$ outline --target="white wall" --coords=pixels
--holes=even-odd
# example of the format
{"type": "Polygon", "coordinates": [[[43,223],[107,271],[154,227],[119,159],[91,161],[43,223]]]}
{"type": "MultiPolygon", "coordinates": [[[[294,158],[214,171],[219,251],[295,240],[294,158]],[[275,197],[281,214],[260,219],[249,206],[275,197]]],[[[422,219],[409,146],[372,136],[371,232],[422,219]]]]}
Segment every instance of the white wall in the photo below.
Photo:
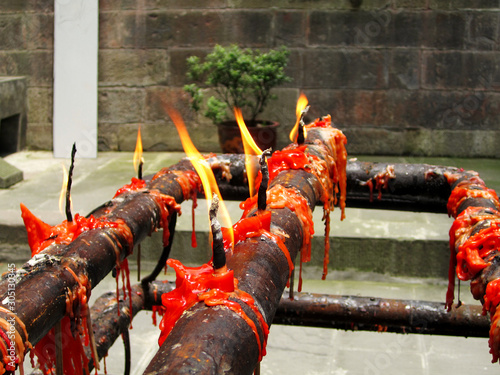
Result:
{"type": "Polygon", "coordinates": [[[70,158],[72,145],[76,141],[77,157],[95,158],[97,154],[97,116],[98,48],[98,0],[55,0],[54,43],[54,81],[53,148],[55,157],[70,158]]]}

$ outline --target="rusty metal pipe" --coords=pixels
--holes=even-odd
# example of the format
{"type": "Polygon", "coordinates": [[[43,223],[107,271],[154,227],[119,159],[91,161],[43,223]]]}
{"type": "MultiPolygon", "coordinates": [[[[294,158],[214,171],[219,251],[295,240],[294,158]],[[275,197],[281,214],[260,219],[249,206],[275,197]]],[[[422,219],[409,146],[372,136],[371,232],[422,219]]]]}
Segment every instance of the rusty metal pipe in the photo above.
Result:
{"type": "MultiPolygon", "coordinates": [[[[403,300],[372,297],[346,296],[308,293],[294,293],[294,300],[290,300],[285,293],[281,299],[271,324],[340,329],[345,330],[424,334],[471,337],[488,337],[489,323],[488,317],[482,314],[482,307],[478,305],[464,305],[452,308],[451,312],[446,312],[444,303],[415,300],[403,300]]],[[[116,292],[108,292],[99,297],[91,308],[91,312],[99,359],[104,357],[121,332],[127,330],[131,319],[128,298],[123,298],[122,293],[119,301],[117,301],[116,292]],[[120,317],[117,316],[118,305],[120,309],[120,317]]],[[[175,282],[154,281],[145,292],[141,284],[132,286],[132,297],[133,305],[132,318],[141,310],[151,310],[153,305],[161,305],[161,296],[175,289],[175,282]]],[[[89,371],[94,367],[91,359],[89,371]]]]}
{"type": "Polygon", "coordinates": [[[359,330],[456,336],[475,337],[488,337],[489,325],[489,319],[482,314],[482,306],[464,305],[447,312],[443,303],[414,300],[402,300],[371,297],[344,296],[304,293],[295,293],[294,300],[282,298],[272,324],[282,324],[341,329],[348,330],[359,330]]]}
{"type": "MultiPolygon", "coordinates": [[[[259,361],[260,348],[253,331],[247,322],[225,306],[208,307],[200,301],[181,316],[147,368],[145,374],[167,374],[178,373],[215,374],[227,371],[240,374],[252,374],[259,361]]],[[[233,270],[239,288],[252,296],[267,324],[271,323],[290,274],[288,260],[276,242],[264,235],[245,239],[237,244],[232,255],[227,257],[227,268],[233,270]]],[[[301,246],[304,234],[301,222],[296,213],[287,208],[272,209],[271,232],[280,234],[292,260],[294,260],[301,246]]],[[[300,195],[306,199],[312,210],[315,203],[321,200],[324,192],[320,180],[313,174],[298,170],[286,170],[277,175],[271,184],[293,185],[300,195]],[[300,174],[301,178],[293,179],[300,174]]],[[[247,314],[257,329],[260,342],[264,342],[264,328],[251,309],[244,302],[236,300],[247,314]]],[[[313,149],[324,158],[336,156],[326,154],[328,149],[315,145],[309,145],[313,149]]]]}

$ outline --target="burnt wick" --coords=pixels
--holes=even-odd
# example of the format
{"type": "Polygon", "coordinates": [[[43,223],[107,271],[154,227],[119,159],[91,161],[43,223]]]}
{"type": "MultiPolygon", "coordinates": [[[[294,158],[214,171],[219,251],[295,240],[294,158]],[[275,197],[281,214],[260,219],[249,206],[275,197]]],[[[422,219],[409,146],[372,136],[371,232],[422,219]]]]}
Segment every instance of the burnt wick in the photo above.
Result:
{"type": "Polygon", "coordinates": [[[303,144],[305,141],[305,132],[304,125],[305,127],[304,118],[305,114],[307,113],[310,107],[311,106],[306,106],[301,112],[301,116],[299,122],[297,140],[297,144],[303,144]]]}
{"type": "Polygon", "coordinates": [[[259,211],[263,211],[266,210],[267,204],[267,189],[269,182],[269,172],[267,164],[266,157],[271,156],[271,147],[263,152],[259,161],[261,170],[262,177],[258,192],[258,196],[257,205],[259,211]]]}
{"type": "Polygon", "coordinates": [[[226,263],[226,257],[224,248],[222,231],[221,226],[217,218],[217,216],[219,205],[219,200],[218,196],[214,192],[212,201],[209,212],[210,224],[212,233],[213,241],[212,245],[213,251],[213,267],[215,271],[222,269],[225,269],[226,263]]]}
{"type": "Polygon", "coordinates": [[[65,209],[66,213],[66,218],[68,222],[72,222],[73,219],[71,211],[71,194],[72,178],[74,166],[75,157],[76,153],[76,143],[74,143],[72,147],[71,157],[71,161],[69,169],[68,176],[66,191],[66,205],[65,209]]]}

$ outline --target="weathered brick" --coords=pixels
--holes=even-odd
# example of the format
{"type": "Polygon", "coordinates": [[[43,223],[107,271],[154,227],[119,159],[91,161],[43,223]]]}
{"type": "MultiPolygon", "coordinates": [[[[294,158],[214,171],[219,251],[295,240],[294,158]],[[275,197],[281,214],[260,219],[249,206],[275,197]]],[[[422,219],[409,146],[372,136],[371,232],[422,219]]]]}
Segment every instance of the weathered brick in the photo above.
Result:
{"type": "MultiPolygon", "coordinates": [[[[240,28],[244,28],[247,22],[256,22],[254,14],[247,14],[253,21],[242,19],[240,25],[236,25],[240,13],[233,13],[208,11],[204,12],[196,11],[189,12],[185,11],[160,11],[154,12],[141,13],[137,15],[127,15],[125,21],[124,42],[125,46],[132,46],[152,48],[164,48],[170,46],[182,47],[197,46],[212,46],[217,43],[223,44],[233,41],[238,41],[245,44],[245,39],[238,34],[240,28]]],[[[253,34],[257,35],[264,34],[264,30],[253,34]]]]}
{"type": "Polygon", "coordinates": [[[143,9],[147,9],[142,3],[135,0],[99,0],[99,9],[101,12],[106,11],[131,10],[138,9],[140,10],[143,9]]]}
{"type": "Polygon", "coordinates": [[[462,92],[454,93],[449,100],[444,110],[440,111],[435,122],[438,128],[451,129],[457,130],[457,129],[480,130],[498,129],[498,123],[497,119],[500,112],[499,105],[499,95],[494,93],[485,91],[471,91],[467,92],[462,92]]]}
{"type": "Polygon", "coordinates": [[[122,48],[124,45],[123,37],[124,33],[124,20],[121,12],[101,12],[99,15],[99,49],[108,48],[122,48]]]}
{"type": "Polygon", "coordinates": [[[419,11],[409,11],[403,10],[392,14],[393,18],[392,23],[393,29],[391,30],[392,34],[392,45],[396,47],[418,47],[424,44],[423,38],[422,27],[426,13],[419,11]]]}
{"type": "Polygon", "coordinates": [[[143,121],[144,119],[143,113],[145,105],[145,93],[143,89],[128,89],[123,88],[119,89],[99,89],[98,101],[99,121],[102,123],[135,123],[143,121]]]}
{"type": "Polygon", "coordinates": [[[465,86],[464,73],[464,53],[457,51],[445,52],[437,51],[435,52],[424,52],[423,57],[423,87],[426,88],[436,89],[451,88],[461,88],[465,86]]]}
{"type": "Polygon", "coordinates": [[[290,49],[290,54],[287,66],[285,69],[286,74],[291,77],[292,81],[283,85],[285,87],[305,87],[304,78],[303,56],[308,50],[300,49],[290,49]]]}
{"type": "Polygon", "coordinates": [[[390,109],[387,102],[387,91],[383,90],[371,90],[367,91],[361,90],[357,90],[354,95],[354,101],[352,104],[352,120],[354,125],[386,126],[392,123],[390,109]]]}
{"type": "Polygon", "coordinates": [[[428,7],[428,0],[395,0],[394,3],[394,7],[397,9],[427,9],[428,7]]]}
{"type": "Polygon", "coordinates": [[[392,129],[365,127],[359,127],[348,125],[341,128],[348,140],[346,147],[348,154],[360,155],[371,155],[375,154],[384,155],[400,155],[404,153],[405,135],[402,131],[395,131],[392,129]]]}
{"type": "Polygon", "coordinates": [[[163,12],[141,12],[124,14],[123,19],[124,24],[122,37],[123,39],[123,47],[128,48],[134,47],[139,48],[166,48],[170,44],[174,37],[175,31],[175,21],[176,13],[161,11],[163,12]]]}
{"type": "Polygon", "coordinates": [[[103,86],[118,85],[131,85],[146,86],[166,83],[168,62],[168,56],[166,50],[152,50],[128,49],[126,50],[101,50],[99,54],[99,85],[103,86]]]}
{"type": "Polygon", "coordinates": [[[386,88],[388,84],[388,77],[386,57],[385,53],[375,50],[355,50],[347,49],[342,51],[336,50],[316,50],[304,55],[304,79],[305,87],[330,88],[348,88],[369,89],[386,88]]]}
{"type": "Polygon", "coordinates": [[[185,121],[188,122],[192,121],[195,115],[189,106],[189,102],[190,98],[188,94],[184,92],[182,88],[171,88],[163,86],[153,86],[146,89],[145,122],[151,123],[156,122],[164,122],[167,116],[163,103],[168,103],[176,108],[180,113],[185,121]]]}
{"type": "Polygon", "coordinates": [[[472,11],[466,13],[467,21],[467,30],[465,44],[467,49],[490,50],[498,49],[500,43],[498,34],[499,26],[499,21],[500,15],[496,12],[472,11]]]}
{"type": "MultiPolygon", "coordinates": [[[[336,10],[348,10],[353,11],[367,9],[379,9],[387,7],[391,4],[391,0],[349,0],[339,1],[317,0],[307,0],[303,1],[289,0],[272,1],[272,6],[281,9],[313,9],[336,10]]],[[[235,8],[265,8],[270,6],[269,1],[263,0],[244,1],[242,0],[229,0],[228,5],[235,8]]]]}
{"type": "MultiPolygon", "coordinates": [[[[144,0],[144,9],[166,9],[164,8],[172,9],[198,9],[203,8],[207,9],[216,8],[225,8],[227,1],[225,0],[207,0],[202,2],[202,3],[198,0],[144,0]]],[[[130,1],[135,1],[133,0],[127,0],[130,1]]]]}
{"type": "Polygon", "coordinates": [[[282,44],[292,47],[304,47],[306,44],[306,38],[307,14],[303,11],[277,11],[275,15],[275,40],[274,45],[278,46],[282,44]]]}
{"type": "Polygon", "coordinates": [[[40,13],[38,14],[27,14],[25,23],[26,23],[27,34],[26,43],[28,49],[48,49],[52,50],[54,45],[54,13],[40,13]]]}
{"type": "Polygon", "coordinates": [[[26,48],[26,37],[25,30],[23,27],[23,18],[21,14],[0,14],[0,49],[4,50],[8,50],[15,49],[17,50],[26,48]]]}
{"type": "Polygon", "coordinates": [[[187,66],[186,59],[191,56],[197,56],[203,59],[209,51],[207,51],[196,49],[171,49],[169,52],[169,65],[168,72],[169,70],[168,84],[171,85],[181,87],[188,83],[189,83],[187,77],[186,78],[187,66]]]}
{"type": "Polygon", "coordinates": [[[390,114],[390,119],[387,124],[397,128],[407,128],[417,126],[427,121],[428,120],[423,118],[423,112],[420,108],[419,95],[419,90],[414,90],[394,89],[387,92],[387,110],[390,114]]]}
{"type": "Polygon", "coordinates": [[[321,90],[313,89],[304,90],[311,106],[306,117],[307,121],[312,121],[316,118],[329,114],[332,116],[332,120],[336,125],[338,127],[353,123],[352,117],[355,100],[355,94],[354,90],[339,90],[325,89],[321,90]]]}
{"type": "MultiPolygon", "coordinates": [[[[30,55],[27,51],[17,52],[19,51],[0,51],[0,75],[5,76],[31,76],[30,55]]],[[[32,84],[34,82],[29,82],[32,84]]]]}
{"type": "Polygon", "coordinates": [[[475,88],[480,89],[493,85],[494,82],[500,82],[500,69],[498,69],[498,57],[496,53],[488,52],[463,52],[454,51],[450,52],[436,52],[425,54],[424,63],[425,75],[424,85],[428,88],[460,88],[471,89],[475,88]]]}
{"type": "Polygon", "coordinates": [[[461,49],[465,46],[466,28],[466,15],[462,12],[450,12],[434,11],[434,12],[425,12],[424,22],[422,26],[423,34],[423,47],[454,49],[461,49]]]}
{"type": "Polygon", "coordinates": [[[52,123],[34,123],[30,122],[27,129],[26,138],[27,148],[31,150],[52,150],[53,146],[52,129],[52,123]]]}
{"type": "Polygon", "coordinates": [[[326,12],[324,11],[315,11],[311,12],[309,21],[310,25],[309,42],[312,45],[320,45],[374,46],[386,43],[390,40],[392,13],[384,10],[385,11],[359,11],[355,12],[345,11],[326,12]]]}
{"type": "Polygon", "coordinates": [[[11,12],[15,12],[24,11],[28,8],[30,1],[31,0],[3,0],[2,3],[1,7],[2,9],[2,13],[11,12]]]}
{"type": "MultiPolygon", "coordinates": [[[[54,3],[56,3],[52,0],[27,0],[28,5],[27,8],[35,12],[48,13],[54,13],[54,3]]],[[[22,2],[27,1],[25,0],[21,0],[22,2]]]]}
{"type": "Polygon", "coordinates": [[[101,123],[99,121],[98,128],[98,151],[119,151],[118,140],[118,130],[121,126],[119,124],[101,123]]]}
{"type": "Polygon", "coordinates": [[[420,111],[420,116],[416,120],[416,125],[424,127],[428,129],[462,129],[466,128],[463,121],[464,117],[460,112],[458,107],[465,97],[463,92],[457,91],[443,91],[433,90],[431,91],[423,91],[419,93],[418,102],[418,107],[420,111]]]}
{"type": "Polygon", "coordinates": [[[49,50],[40,50],[38,51],[34,51],[29,53],[30,65],[29,75],[30,77],[30,84],[40,86],[47,86],[51,87],[53,84],[53,51],[49,50]]]}
{"type": "Polygon", "coordinates": [[[53,92],[52,88],[41,88],[33,87],[28,89],[27,95],[28,105],[28,118],[30,122],[37,123],[51,123],[53,119],[53,92]]]}
{"type": "Polygon", "coordinates": [[[452,10],[469,9],[498,9],[500,8],[498,0],[429,0],[429,8],[432,9],[452,10]]]}
{"type": "Polygon", "coordinates": [[[402,49],[392,49],[391,54],[389,68],[389,86],[392,88],[401,88],[413,90],[420,88],[420,50],[416,49],[409,49],[406,48],[402,49]]]}
{"type": "Polygon", "coordinates": [[[272,27],[273,15],[271,11],[267,10],[257,10],[253,11],[235,11],[224,15],[229,18],[228,23],[231,25],[225,31],[229,33],[231,42],[237,42],[237,43],[247,47],[266,47],[273,44],[272,41],[272,27]]]}

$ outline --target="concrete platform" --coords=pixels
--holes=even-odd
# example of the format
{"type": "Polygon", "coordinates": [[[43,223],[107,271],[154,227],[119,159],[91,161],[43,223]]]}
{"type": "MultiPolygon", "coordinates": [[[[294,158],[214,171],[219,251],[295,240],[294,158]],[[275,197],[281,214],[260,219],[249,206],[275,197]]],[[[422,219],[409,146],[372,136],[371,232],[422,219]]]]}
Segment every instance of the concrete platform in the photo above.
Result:
{"type": "MultiPolygon", "coordinates": [[[[452,221],[446,215],[358,209],[350,208],[347,212],[347,220],[340,222],[338,209],[332,215],[332,247],[330,272],[326,281],[319,280],[322,249],[321,210],[315,210],[316,237],[313,247],[313,261],[305,270],[304,291],[323,293],[426,300],[442,302],[445,296],[448,255],[447,243],[448,231],[452,221]]],[[[261,374],[435,374],[448,373],[465,374],[498,372],[498,366],[490,363],[487,340],[450,337],[338,331],[325,329],[272,326],[268,344],[268,353],[262,363],[261,374]]],[[[69,167],[69,160],[55,159],[47,152],[21,152],[7,156],[5,160],[24,172],[24,181],[0,192],[0,262],[22,264],[30,257],[19,208],[21,201],[39,217],[50,224],[57,224],[65,218],[58,210],[59,193],[62,181],[62,164],[69,167]]],[[[111,198],[119,187],[129,182],[134,173],[132,165],[132,153],[101,153],[97,159],[76,159],[72,192],[74,212],[85,214],[111,198]]],[[[196,265],[208,260],[206,232],[206,208],[202,201],[196,211],[199,249],[190,249],[191,219],[191,202],[185,202],[182,207],[184,213],[178,220],[177,233],[172,256],[196,265]]],[[[132,332],[133,374],[141,374],[157,350],[158,329],[151,324],[151,313],[142,312],[135,320],[132,332]]],[[[500,186],[500,162],[495,160],[382,158],[359,157],[363,160],[398,162],[414,162],[455,166],[478,171],[488,186],[498,190],[500,186]]],[[[176,162],[183,157],[184,153],[146,153],[144,174],[153,173],[176,162]]],[[[117,341],[107,359],[108,374],[123,373],[123,345],[117,341]]],[[[143,246],[143,264],[147,269],[155,262],[159,248],[157,236],[152,236],[143,246]]],[[[103,292],[115,289],[115,281],[109,276],[92,291],[94,298],[103,292]]],[[[241,217],[237,202],[228,202],[233,221],[241,217]]],[[[474,304],[467,287],[462,291],[462,300],[466,303],[474,304]]],[[[133,273],[136,263],[132,258],[133,273]]]]}

